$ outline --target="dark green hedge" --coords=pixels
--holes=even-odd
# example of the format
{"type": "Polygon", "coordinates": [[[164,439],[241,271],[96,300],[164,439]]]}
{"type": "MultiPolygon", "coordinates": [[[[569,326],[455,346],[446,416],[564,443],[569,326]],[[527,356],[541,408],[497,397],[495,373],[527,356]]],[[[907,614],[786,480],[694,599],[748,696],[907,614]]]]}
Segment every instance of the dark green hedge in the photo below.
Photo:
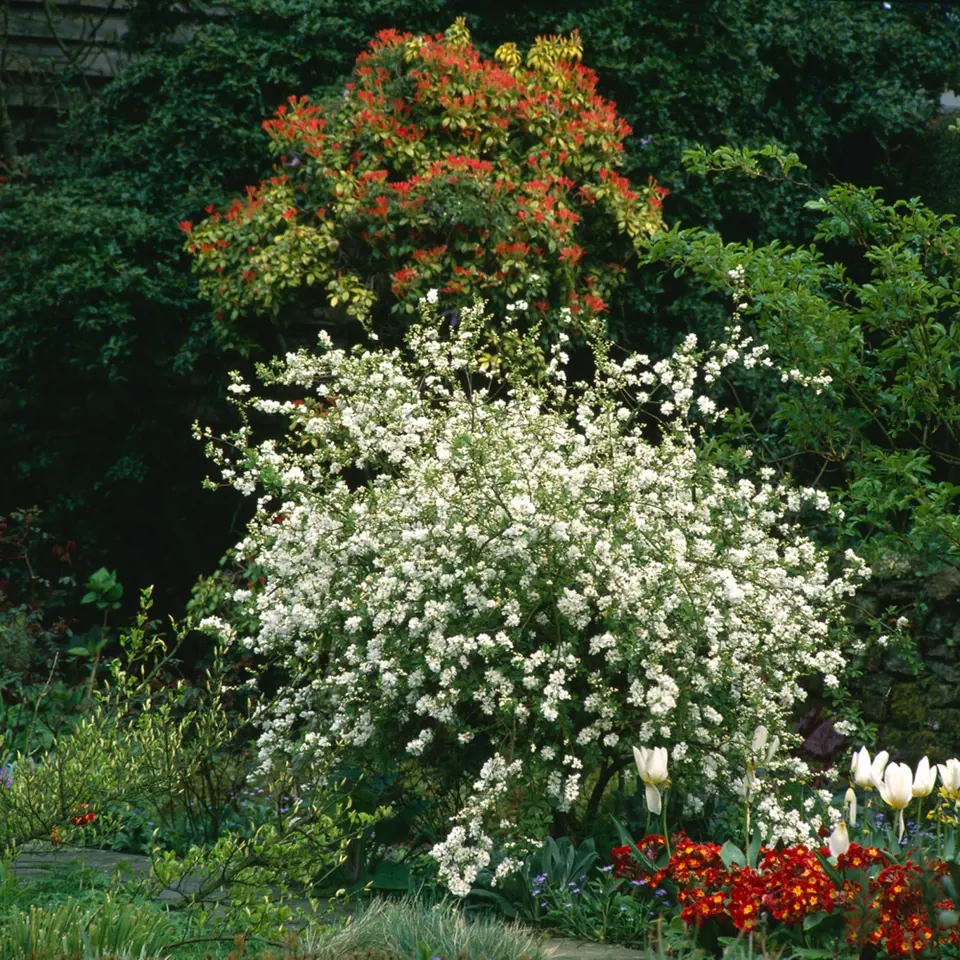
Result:
{"type": "MultiPolygon", "coordinates": [[[[566,5],[465,3],[441,0],[233,0],[226,18],[210,18],[185,46],[171,43],[172,4],[141,0],[133,8],[131,38],[143,57],[70,122],[62,142],[0,188],[0,513],[26,502],[45,506],[47,526],[78,539],[92,566],[106,559],[130,587],[149,582],[167,585],[171,607],[231,540],[230,523],[238,504],[226,493],[213,498],[199,489],[205,467],[188,425],[219,416],[226,370],[283,347],[266,324],[239,331],[235,343],[219,343],[211,336],[206,306],[198,302],[177,226],[259,178],[265,149],[259,122],[285,97],[339,82],[372,32],[386,26],[438,32],[462,14],[485,53],[508,38],[525,47],[538,33],[581,30],[588,64],[599,71],[602,88],[635,128],[627,162],[633,176],[656,175],[672,192],[665,209],[669,221],[722,229],[725,238],[794,241],[804,236],[803,208],[790,184],[755,184],[741,177],[710,181],[684,174],[679,156],[691,143],[760,145],[772,141],[798,153],[821,183],[836,178],[883,186],[891,197],[918,189],[917,163],[942,88],[960,85],[960,26],[946,6],[798,0],[689,2],[606,0],[566,5]]],[[[611,325],[622,340],[659,343],[714,323],[726,305],[705,295],[695,279],[675,279],[641,272],[611,325]]]]}

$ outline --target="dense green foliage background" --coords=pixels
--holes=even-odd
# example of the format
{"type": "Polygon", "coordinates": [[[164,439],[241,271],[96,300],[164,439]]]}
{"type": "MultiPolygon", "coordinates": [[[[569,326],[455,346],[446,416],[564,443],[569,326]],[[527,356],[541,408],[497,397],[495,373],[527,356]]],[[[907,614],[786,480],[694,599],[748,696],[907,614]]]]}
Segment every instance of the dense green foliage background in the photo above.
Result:
{"type": "MultiPolygon", "coordinates": [[[[230,542],[242,505],[225,493],[213,498],[199,488],[206,466],[188,428],[195,417],[214,423],[220,418],[226,370],[284,348],[283,332],[250,323],[229,341],[214,339],[207,305],[199,302],[176,223],[221,202],[264,174],[265,136],[259,124],[285,97],[340,83],[370,35],[386,26],[437,32],[464,14],[484,55],[508,39],[525,48],[537,33],[581,30],[587,63],[599,71],[602,89],[634,127],[626,171],[642,183],[652,174],[673,191],[664,208],[668,221],[719,229],[727,240],[796,242],[813,221],[791,183],[760,183],[738,176],[713,180],[684,172],[680,155],[695,141],[709,147],[774,143],[798,152],[818,183],[838,179],[882,186],[887,196],[910,195],[947,177],[931,163],[920,165],[942,88],[960,85],[960,29],[945,5],[897,5],[729,0],[701,3],[605,0],[596,3],[502,5],[424,0],[311,3],[307,0],[233,0],[225,17],[210,16],[186,44],[173,44],[174,5],[141,0],[131,8],[131,43],[143,56],[68,124],[61,142],[0,185],[0,446],[0,513],[30,502],[44,507],[48,528],[79,541],[75,563],[93,568],[106,559],[130,585],[157,582],[159,607],[173,609],[230,542]]],[[[624,342],[659,345],[686,331],[709,328],[727,311],[727,302],[693,275],[677,279],[649,268],[639,272],[611,328],[624,342]]],[[[937,192],[924,196],[937,209],[937,192]]]]}

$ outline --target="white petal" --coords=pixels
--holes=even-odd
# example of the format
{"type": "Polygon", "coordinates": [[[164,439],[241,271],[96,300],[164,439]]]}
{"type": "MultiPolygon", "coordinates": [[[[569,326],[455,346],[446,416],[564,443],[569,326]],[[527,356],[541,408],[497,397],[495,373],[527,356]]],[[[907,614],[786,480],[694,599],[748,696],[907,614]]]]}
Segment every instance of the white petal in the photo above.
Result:
{"type": "Polygon", "coordinates": [[[849,836],[845,822],[841,820],[836,825],[830,836],[828,845],[832,855],[836,857],[847,852],[849,848],[850,844],[849,836]]]}
{"type": "Polygon", "coordinates": [[[646,748],[638,748],[634,745],[633,750],[635,760],[639,775],[642,779],[646,777],[647,769],[646,748]]]}

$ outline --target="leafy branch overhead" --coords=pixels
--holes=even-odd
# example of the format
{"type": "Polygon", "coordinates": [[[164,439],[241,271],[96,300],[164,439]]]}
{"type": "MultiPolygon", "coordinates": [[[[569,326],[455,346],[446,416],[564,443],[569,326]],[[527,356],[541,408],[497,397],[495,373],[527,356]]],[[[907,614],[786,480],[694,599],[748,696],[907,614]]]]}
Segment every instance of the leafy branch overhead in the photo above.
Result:
{"type": "MultiPolygon", "coordinates": [[[[823,192],[800,180],[795,189],[813,197],[803,205],[819,217],[810,245],[727,243],[716,232],[675,227],[653,240],[648,261],[697,278],[727,296],[740,286],[745,319],[785,373],[742,372],[731,378],[740,411],[729,423],[728,436],[749,441],[759,457],[784,473],[791,472],[835,489],[847,514],[837,532],[841,542],[863,550],[880,569],[933,568],[947,558],[959,559],[960,375],[960,230],[953,215],[938,215],[918,198],[885,202],[877,189],[841,184],[823,192]],[[816,392],[804,386],[816,378],[816,392]]],[[[689,152],[692,169],[780,178],[803,168],[795,156],[769,148],[760,151],[727,149],[689,152]]]]}

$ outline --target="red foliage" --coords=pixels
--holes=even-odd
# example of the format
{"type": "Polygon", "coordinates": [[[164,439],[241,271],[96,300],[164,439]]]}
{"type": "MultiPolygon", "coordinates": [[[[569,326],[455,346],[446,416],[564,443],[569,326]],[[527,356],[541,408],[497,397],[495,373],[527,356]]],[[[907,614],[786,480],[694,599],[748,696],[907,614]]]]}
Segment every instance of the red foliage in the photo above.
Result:
{"type": "Polygon", "coordinates": [[[499,52],[502,61],[483,60],[460,23],[443,35],[417,37],[394,30],[381,31],[358,59],[341,101],[330,110],[294,95],[263,124],[278,162],[274,175],[233,201],[223,216],[210,206],[210,220],[184,231],[193,235],[188,248],[197,257],[202,290],[222,311],[280,299],[305,282],[318,283],[347,306],[352,295],[340,288],[339,278],[389,272],[395,307],[409,313],[431,286],[472,299],[515,300],[518,289],[588,316],[604,312],[638,241],[661,226],[660,206],[667,191],[653,181],[638,187],[616,171],[630,129],[611,102],[597,94],[597,78],[557,37],[539,40],[532,66],[523,66],[521,57],[499,52]],[[309,256],[292,255],[280,285],[244,281],[267,248],[300,223],[309,256]],[[217,241],[228,238],[229,251],[217,241]],[[213,275],[225,266],[222,280],[213,275]]]}

